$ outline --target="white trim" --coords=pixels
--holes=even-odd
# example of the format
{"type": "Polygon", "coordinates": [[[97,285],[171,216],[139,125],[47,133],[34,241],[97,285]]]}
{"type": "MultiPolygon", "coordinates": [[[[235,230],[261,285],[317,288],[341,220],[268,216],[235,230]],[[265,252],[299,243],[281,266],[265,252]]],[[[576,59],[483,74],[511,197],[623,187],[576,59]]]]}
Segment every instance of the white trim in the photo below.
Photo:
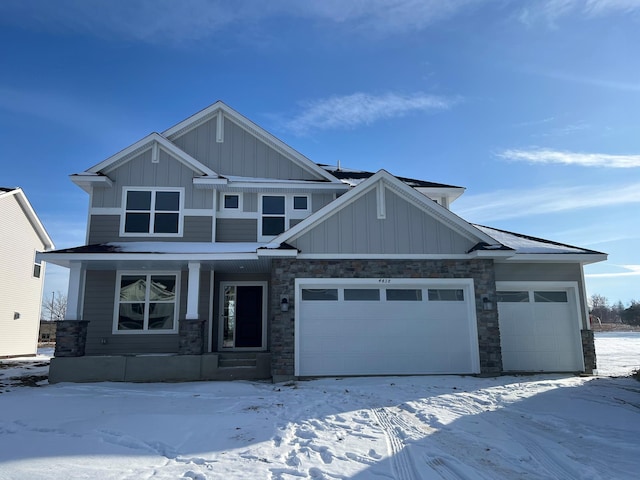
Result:
{"type": "MultiPolygon", "coordinates": [[[[181,275],[181,271],[161,271],[139,270],[117,270],[116,275],[113,316],[112,323],[112,334],[117,335],[159,335],[174,334],[178,333],[179,312],[181,301],[180,293],[181,275]],[[151,276],[170,275],[176,277],[173,330],[149,330],[147,324],[147,329],[137,330],[118,330],[121,278],[128,275],[133,276],[144,276],[149,279],[151,276]]],[[[147,287],[144,302],[146,306],[150,303],[149,294],[150,284],[146,281],[147,287]]],[[[148,321],[148,313],[147,315],[147,323],[148,321]]]]}
{"type": "Polygon", "coordinates": [[[263,235],[262,230],[262,223],[263,218],[284,218],[284,232],[291,228],[291,220],[303,220],[309,216],[311,211],[311,199],[310,195],[290,193],[260,193],[258,196],[258,210],[257,214],[258,224],[258,241],[270,241],[278,236],[276,235],[263,235]],[[284,210],[283,214],[263,214],[263,201],[264,197],[283,197],[284,201],[284,210]],[[307,210],[298,209],[294,209],[294,197],[307,197],[307,210]]]}
{"type": "Polygon", "coordinates": [[[94,187],[112,187],[113,183],[111,179],[105,175],[101,175],[80,173],[81,174],[75,174],[69,175],[70,180],[75,184],[84,190],[89,193],[94,187]]]}
{"type": "Polygon", "coordinates": [[[217,114],[217,120],[216,118],[217,123],[216,128],[217,126],[216,133],[216,142],[219,143],[223,143],[224,141],[224,118],[223,111],[219,110],[217,114]]]}
{"type": "Polygon", "coordinates": [[[386,219],[386,206],[385,191],[385,187],[381,182],[376,185],[376,195],[377,213],[377,217],[380,221],[386,219]]]}
{"type": "Polygon", "coordinates": [[[152,154],[151,163],[157,164],[160,160],[159,158],[158,143],[153,143],[152,146],[152,154]]]}
{"type": "Polygon", "coordinates": [[[257,181],[231,181],[225,178],[194,177],[193,182],[194,186],[203,188],[207,187],[211,188],[215,188],[221,191],[236,191],[253,192],[264,191],[265,189],[278,190],[282,190],[286,192],[294,192],[298,191],[302,193],[314,190],[328,190],[332,192],[339,191],[346,191],[350,189],[349,185],[324,182],[283,180],[279,182],[276,178],[273,182],[257,181]]]}
{"type": "MultiPolygon", "coordinates": [[[[301,351],[300,338],[301,321],[299,304],[303,287],[312,286],[322,286],[329,285],[339,289],[349,285],[377,286],[381,289],[392,287],[410,286],[414,287],[419,286],[424,290],[435,287],[454,287],[463,289],[467,308],[469,331],[470,352],[472,373],[480,373],[480,361],[476,309],[474,280],[470,278],[388,278],[296,278],[294,282],[294,358],[294,376],[300,376],[300,355],[301,351]]],[[[423,290],[423,301],[428,301],[428,292],[423,290]]],[[[339,301],[343,294],[339,294],[339,301]]]]}
{"type": "Polygon", "coordinates": [[[243,212],[244,196],[242,192],[220,192],[221,197],[220,211],[225,213],[230,212],[236,213],[243,212]],[[238,197],[238,208],[229,208],[225,206],[225,201],[227,196],[234,196],[238,197]]]}
{"type": "Polygon", "coordinates": [[[214,212],[210,209],[205,209],[185,208],[184,210],[183,208],[184,217],[212,217],[214,212]]]}
{"type": "Polygon", "coordinates": [[[3,198],[11,196],[15,196],[16,200],[25,212],[27,218],[36,234],[42,243],[45,251],[54,249],[55,247],[51,239],[44,226],[37,215],[23,190],[19,187],[7,192],[0,192],[0,198],[3,198]]]}
{"type": "Polygon", "coordinates": [[[187,303],[185,320],[196,320],[199,318],[198,313],[199,288],[200,284],[200,270],[201,266],[200,262],[188,262],[187,303]]]}
{"type": "Polygon", "coordinates": [[[209,297],[208,320],[208,348],[207,352],[213,352],[213,334],[214,314],[215,308],[214,304],[215,278],[215,271],[212,269],[210,272],[210,282],[209,297]]]}
{"type": "Polygon", "coordinates": [[[80,310],[80,301],[83,295],[81,291],[82,287],[82,275],[83,265],[79,262],[72,262],[70,266],[67,295],[67,307],[65,315],[65,320],[82,320],[82,313],[80,310]]]}
{"type": "Polygon", "coordinates": [[[217,213],[218,203],[218,196],[216,191],[212,196],[212,219],[211,238],[211,242],[214,243],[216,242],[217,225],[218,211],[217,213]]]}
{"type": "Polygon", "coordinates": [[[218,352],[231,351],[263,351],[267,350],[266,340],[267,336],[268,302],[268,282],[264,281],[221,281],[219,285],[218,326],[218,352]],[[224,286],[262,286],[262,330],[261,347],[239,347],[223,348],[224,327],[224,323],[223,319],[224,313],[224,286]]]}
{"type": "Polygon", "coordinates": [[[127,186],[122,188],[120,227],[119,233],[121,237],[147,237],[151,238],[168,237],[182,237],[184,225],[184,203],[185,191],[184,187],[167,187],[127,186]],[[126,207],[127,201],[127,193],[132,191],[143,192],[147,191],[151,192],[151,201],[149,213],[150,214],[149,229],[148,233],[140,232],[126,232],[125,229],[127,209],[126,207]],[[178,212],[170,211],[166,213],[178,213],[178,232],[174,233],[154,233],[153,230],[156,210],[155,205],[156,192],[175,192],[179,193],[179,201],[178,212]]]}
{"type": "Polygon", "coordinates": [[[90,215],[116,215],[120,216],[122,213],[122,207],[92,207],[88,210],[90,215]]]}
{"type": "Polygon", "coordinates": [[[570,253],[530,254],[520,254],[516,253],[503,261],[511,263],[523,262],[532,263],[543,263],[556,262],[573,263],[578,262],[582,264],[588,264],[595,263],[607,260],[607,254],[570,253]]]}

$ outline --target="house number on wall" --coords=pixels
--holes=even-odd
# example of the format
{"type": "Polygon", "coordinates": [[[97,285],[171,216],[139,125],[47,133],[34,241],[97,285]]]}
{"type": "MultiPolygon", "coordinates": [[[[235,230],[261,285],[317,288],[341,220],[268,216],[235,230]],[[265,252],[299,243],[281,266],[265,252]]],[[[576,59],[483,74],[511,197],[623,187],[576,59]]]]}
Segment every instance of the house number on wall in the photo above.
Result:
{"type": "Polygon", "coordinates": [[[387,284],[391,283],[391,279],[387,278],[381,278],[377,281],[380,283],[387,284]]]}

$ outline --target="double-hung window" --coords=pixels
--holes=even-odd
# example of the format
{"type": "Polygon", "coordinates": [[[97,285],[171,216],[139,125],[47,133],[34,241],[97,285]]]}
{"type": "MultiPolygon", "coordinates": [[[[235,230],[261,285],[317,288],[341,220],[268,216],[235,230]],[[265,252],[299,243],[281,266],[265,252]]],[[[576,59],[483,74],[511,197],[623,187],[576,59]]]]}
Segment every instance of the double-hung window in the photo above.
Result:
{"type": "Polygon", "coordinates": [[[182,232],[181,206],[182,202],[182,189],[177,189],[125,188],[123,200],[124,212],[121,228],[121,234],[125,236],[180,236],[182,232]]]}
{"type": "Polygon", "coordinates": [[[294,221],[300,221],[309,215],[310,211],[310,200],[308,195],[271,195],[265,194],[260,197],[260,223],[259,236],[261,240],[265,240],[271,237],[278,235],[294,225],[294,221]]]}
{"type": "Polygon", "coordinates": [[[128,273],[121,273],[118,277],[115,313],[113,333],[175,333],[177,329],[177,316],[179,275],[174,273],[152,273],[148,274],[128,273]]]}

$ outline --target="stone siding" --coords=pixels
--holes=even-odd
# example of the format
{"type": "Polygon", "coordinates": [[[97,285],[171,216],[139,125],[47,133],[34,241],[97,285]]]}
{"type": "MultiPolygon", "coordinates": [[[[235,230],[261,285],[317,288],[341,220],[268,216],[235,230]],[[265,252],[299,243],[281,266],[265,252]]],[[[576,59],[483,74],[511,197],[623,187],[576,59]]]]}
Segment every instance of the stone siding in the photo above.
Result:
{"type": "Polygon", "coordinates": [[[62,321],[57,321],[56,336],[56,343],[54,357],[80,357],[85,355],[85,350],[88,321],[84,320],[64,320],[62,321]]]}
{"type": "Polygon", "coordinates": [[[204,320],[180,320],[179,325],[179,348],[178,353],[181,355],[201,355],[204,351],[204,320]]]}
{"type": "Polygon", "coordinates": [[[270,331],[272,362],[272,374],[275,379],[285,379],[294,377],[294,312],[298,305],[286,312],[281,312],[280,305],[281,297],[286,296],[292,304],[295,297],[295,278],[470,278],[474,279],[476,312],[478,324],[478,337],[481,375],[499,375],[502,370],[502,364],[493,261],[484,259],[466,261],[460,260],[319,260],[274,259],[272,264],[271,281],[270,309],[273,313],[270,331]],[[493,306],[490,310],[483,310],[483,300],[486,296],[493,306]]]}
{"type": "Polygon", "coordinates": [[[586,374],[592,374],[597,367],[597,363],[593,330],[581,330],[581,334],[583,354],[584,359],[585,371],[586,374]]]}

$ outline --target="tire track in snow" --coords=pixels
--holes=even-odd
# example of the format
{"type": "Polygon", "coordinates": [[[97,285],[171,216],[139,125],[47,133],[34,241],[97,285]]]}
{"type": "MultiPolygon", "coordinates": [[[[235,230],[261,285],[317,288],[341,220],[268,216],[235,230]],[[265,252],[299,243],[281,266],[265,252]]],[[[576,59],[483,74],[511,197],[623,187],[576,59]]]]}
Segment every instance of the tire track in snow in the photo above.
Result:
{"type": "Polygon", "coordinates": [[[398,431],[402,432],[402,428],[394,424],[393,417],[387,409],[382,408],[372,410],[374,415],[383,431],[387,441],[391,457],[391,461],[396,480],[415,480],[420,478],[414,464],[409,451],[407,449],[404,440],[398,433],[398,431]]]}

